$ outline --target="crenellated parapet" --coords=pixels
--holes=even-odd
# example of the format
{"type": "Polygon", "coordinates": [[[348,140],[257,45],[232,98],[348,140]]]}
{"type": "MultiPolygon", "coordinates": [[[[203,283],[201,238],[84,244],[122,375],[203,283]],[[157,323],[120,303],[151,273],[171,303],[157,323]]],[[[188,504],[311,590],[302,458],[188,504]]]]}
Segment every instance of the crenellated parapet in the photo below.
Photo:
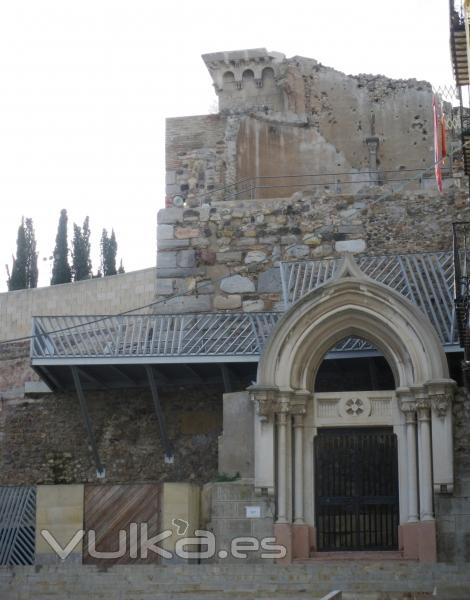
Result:
{"type": "Polygon", "coordinates": [[[219,99],[219,111],[229,110],[234,111],[252,109],[280,112],[283,108],[283,96],[282,89],[277,82],[280,75],[280,68],[285,59],[283,54],[275,52],[269,52],[263,48],[236,51],[211,53],[203,55],[203,59],[214,82],[214,87],[219,99]]]}

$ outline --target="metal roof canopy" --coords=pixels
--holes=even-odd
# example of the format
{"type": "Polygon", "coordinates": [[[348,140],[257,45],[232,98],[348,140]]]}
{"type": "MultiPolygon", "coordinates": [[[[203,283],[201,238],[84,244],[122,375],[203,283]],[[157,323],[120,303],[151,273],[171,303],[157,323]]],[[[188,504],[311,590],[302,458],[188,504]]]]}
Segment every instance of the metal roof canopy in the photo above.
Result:
{"type": "MultiPolygon", "coordinates": [[[[226,392],[245,388],[256,378],[256,365],[268,339],[282,313],[264,312],[260,313],[211,313],[167,315],[33,317],[33,336],[31,342],[31,364],[52,389],[73,390],[77,393],[89,443],[99,478],[106,474],[100,458],[87,405],[85,390],[92,389],[150,388],[167,462],[173,462],[172,444],[168,437],[159,392],[162,387],[178,385],[222,385],[226,392]]],[[[446,351],[458,350],[458,336],[453,299],[454,266],[452,252],[440,253],[357,257],[358,265],[365,274],[399,292],[425,312],[435,327],[446,351]]],[[[288,308],[309,292],[333,279],[340,263],[340,259],[281,263],[281,279],[284,307],[288,308]]],[[[341,341],[326,358],[375,356],[379,354],[368,342],[355,337],[341,341]]]]}
{"type": "Polygon", "coordinates": [[[110,364],[97,364],[90,360],[85,364],[33,365],[34,369],[52,390],[67,392],[75,390],[75,385],[71,369],[76,369],[80,376],[82,387],[85,391],[100,390],[149,389],[148,372],[148,367],[152,368],[156,384],[160,390],[164,390],[176,387],[188,387],[202,385],[214,385],[222,387],[226,391],[234,391],[246,388],[256,379],[257,361],[237,363],[156,363],[149,361],[144,363],[110,364]]]}
{"type": "MultiPolygon", "coordinates": [[[[261,312],[257,313],[209,313],[165,315],[149,314],[113,316],[54,316],[33,318],[33,338],[31,342],[31,364],[40,375],[53,389],[72,389],[70,367],[79,367],[83,375],[83,387],[90,389],[114,389],[124,387],[140,387],[145,380],[145,365],[155,365],[163,376],[158,382],[159,386],[192,384],[199,381],[220,382],[221,365],[228,365],[243,380],[253,373],[265,345],[282,312],[261,312]]],[[[460,351],[453,299],[454,266],[452,252],[376,256],[357,256],[356,261],[365,274],[399,292],[425,312],[435,328],[447,352],[460,351]]],[[[282,263],[280,269],[284,307],[288,308],[309,292],[334,278],[341,259],[320,260],[282,263]]],[[[363,340],[352,338],[342,341],[327,355],[326,359],[377,356],[379,352],[363,340]]]]}

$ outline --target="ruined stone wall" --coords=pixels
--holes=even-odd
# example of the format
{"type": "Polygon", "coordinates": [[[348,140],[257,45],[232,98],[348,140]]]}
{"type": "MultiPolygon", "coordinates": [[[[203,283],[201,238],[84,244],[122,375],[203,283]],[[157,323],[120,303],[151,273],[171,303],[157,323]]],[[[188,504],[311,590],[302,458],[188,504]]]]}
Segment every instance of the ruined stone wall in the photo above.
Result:
{"type": "Polygon", "coordinates": [[[268,310],[280,308],[281,288],[279,261],[337,257],[347,250],[372,255],[451,250],[452,221],[470,219],[466,191],[455,187],[442,194],[432,191],[388,193],[386,188],[369,188],[356,195],[336,195],[327,193],[297,192],[290,198],[252,201],[219,202],[199,208],[170,208],[161,210],[158,215],[157,295],[166,303],[158,305],[158,312],[176,312],[208,310],[268,310]],[[187,292],[183,297],[170,299],[171,294],[187,292]]]}
{"type": "MultiPolygon", "coordinates": [[[[106,469],[106,483],[158,481],[180,481],[202,483],[214,479],[217,474],[218,437],[222,429],[222,389],[216,386],[207,385],[190,388],[178,387],[159,390],[164,411],[169,439],[174,443],[174,464],[165,464],[157,419],[149,390],[124,390],[100,392],[87,392],[88,407],[101,459],[106,469]]],[[[76,394],[52,393],[27,397],[24,393],[24,382],[38,377],[30,369],[28,356],[0,360],[0,484],[30,485],[37,484],[96,482],[96,475],[76,394]]]]}
{"type": "Polygon", "coordinates": [[[366,137],[376,135],[380,140],[379,157],[379,168],[384,171],[404,168],[423,168],[432,164],[433,132],[432,109],[432,90],[429,83],[415,80],[394,80],[381,75],[366,75],[351,76],[322,65],[313,60],[301,57],[294,57],[288,61],[288,69],[293,70],[304,85],[306,111],[322,135],[342,153],[354,168],[367,167],[367,146],[364,142],[366,137]]]}
{"type": "Polygon", "coordinates": [[[185,117],[167,119],[166,126],[166,196],[170,199],[177,195],[192,198],[206,192],[214,194],[216,190],[226,185],[226,170],[225,159],[227,143],[225,133],[227,120],[225,116],[219,115],[207,115],[203,116],[185,117]]]}
{"type": "MultiPolygon", "coordinates": [[[[310,174],[315,178],[293,180],[257,181],[256,195],[261,198],[284,197],[299,189],[306,183],[316,183],[321,189],[339,179],[347,191],[358,191],[361,182],[368,179],[371,164],[381,181],[414,176],[412,170],[428,168],[433,164],[432,90],[430,83],[414,80],[394,80],[381,75],[347,75],[310,58],[298,57],[287,59],[279,54],[258,49],[229,53],[217,53],[203,57],[214,81],[221,112],[215,115],[168,119],[166,144],[167,166],[167,197],[170,202],[175,195],[182,195],[192,207],[208,200],[220,200],[222,193],[213,193],[216,188],[255,178],[310,174]]],[[[245,183],[226,190],[223,195],[229,198],[236,192],[239,198],[250,197],[252,186],[245,183]]]]}

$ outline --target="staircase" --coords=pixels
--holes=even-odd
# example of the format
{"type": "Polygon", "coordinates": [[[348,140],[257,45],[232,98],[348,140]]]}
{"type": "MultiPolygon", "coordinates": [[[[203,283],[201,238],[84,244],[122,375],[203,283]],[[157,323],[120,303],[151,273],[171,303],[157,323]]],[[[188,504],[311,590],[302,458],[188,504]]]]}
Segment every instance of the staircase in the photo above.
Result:
{"type": "MultiPolygon", "coordinates": [[[[193,565],[188,564],[170,565],[139,565],[117,566],[106,569],[71,563],[26,567],[0,567],[0,599],[5,600],[83,600],[87,599],[141,600],[315,600],[328,595],[333,590],[342,590],[342,600],[430,600],[435,598],[445,600],[468,600],[470,596],[470,569],[468,563],[458,565],[417,563],[400,561],[324,561],[316,563],[281,566],[270,564],[215,564],[193,565]]],[[[339,600],[338,594],[331,594],[331,598],[339,600]]]]}

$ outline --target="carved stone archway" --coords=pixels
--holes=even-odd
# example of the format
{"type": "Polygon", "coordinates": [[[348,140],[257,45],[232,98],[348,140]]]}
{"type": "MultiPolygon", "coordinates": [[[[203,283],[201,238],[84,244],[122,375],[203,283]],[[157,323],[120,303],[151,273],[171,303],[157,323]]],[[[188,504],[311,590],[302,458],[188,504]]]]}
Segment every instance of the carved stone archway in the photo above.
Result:
{"type": "MultiPolygon", "coordinates": [[[[305,296],[289,309],[278,323],[269,340],[259,364],[257,383],[249,389],[257,407],[255,422],[255,484],[258,489],[276,495],[277,509],[276,533],[291,550],[290,556],[305,557],[309,555],[315,525],[311,511],[306,510],[305,480],[309,478],[310,460],[306,430],[306,415],[314,423],[316,418],[309,408],[315,400],[313,393],[316,375],[326,353],[341,340],[350,336],[364,338],[382,352],[393,372],[396,388],[391,394],[391,408],[389,424],[398,432],[400,469],[400,543],[404,556],[434,561],[436,556],[435,527],[433,513],[433,491],[450,493],[453,485],[452,417],[450,408],[455,382],[449,378],[447,360],[437,333],[427,317],[405,297],[363,274],[350,255],[346,255],[335,278],[305,296]]],[[[338,414],[337,426],[343,425],[338,414]]],[[[363,425],[368,421],[357,421],[363,425]]]]}

